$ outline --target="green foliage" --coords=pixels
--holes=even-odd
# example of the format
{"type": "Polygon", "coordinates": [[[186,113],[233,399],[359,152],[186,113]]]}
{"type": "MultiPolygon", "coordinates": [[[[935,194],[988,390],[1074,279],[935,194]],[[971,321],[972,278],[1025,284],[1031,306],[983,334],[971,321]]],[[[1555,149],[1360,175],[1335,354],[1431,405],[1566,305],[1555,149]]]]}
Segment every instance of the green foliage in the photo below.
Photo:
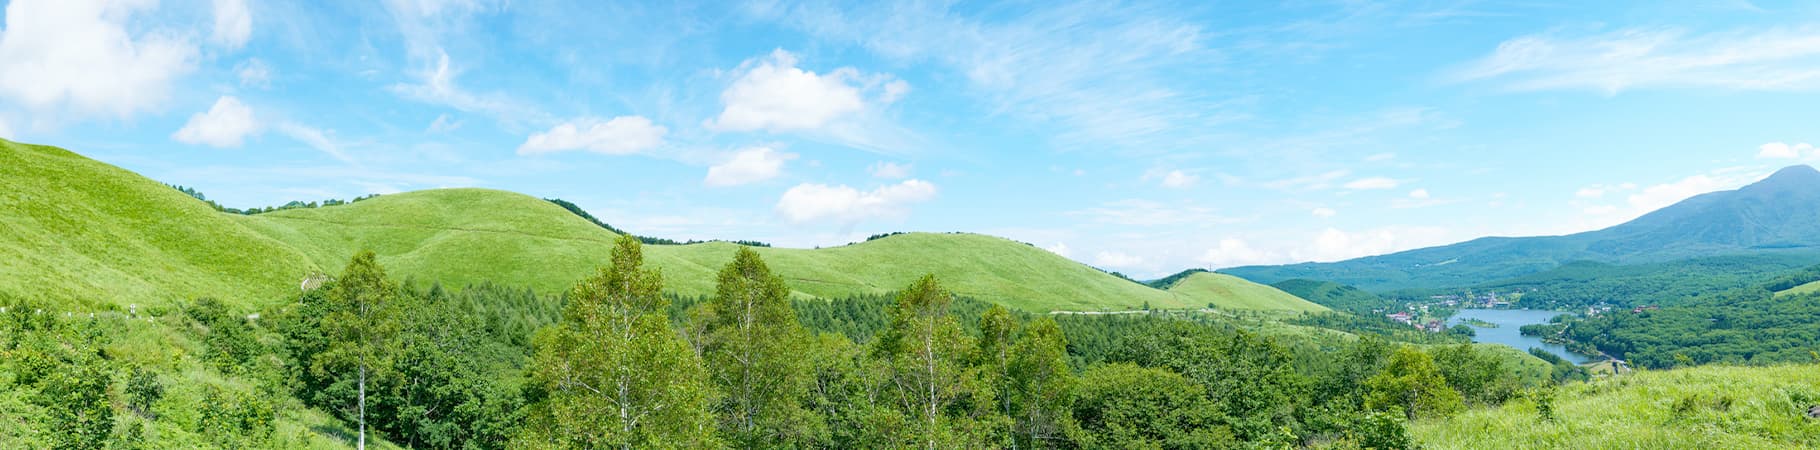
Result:
{"type": "Polygon", "coordinates": [[[718,445],[711,405],[716,395],[699,358],[681,338],[670,330],[665,312],[669,301],[661,294],[662,280],[657,272],[644,267],[641,244],[630,236],[621,236],[611,254],[612,264],[572,288],[561,324],[538,334],[533,378],[547,396],[535,407],[527,430],[514,447],[702,447],[718,445]]]}
{"type": "Polygon", "coordinates": [[[1233,436],[1220,422],[1216,408],[1210,405],[1201,386],[1172,371],[1123,363],[1097,366],[1081,374],[1078,396],[1072,406],[1074,419],[1080,427],[1073,438],[1084,448],[1173,449],[1214,448],[1232,445],[1233,436]]]}
{"type": "Polygon", "coordinates": [[[1643,368],[1665,368],[1717,363],[1740,364],[1769,364],[1813,361],[1810,353],[1820,347],[1812,338],[1820,334],[1820,294],[1777,295],[1764,287],[1748,287],[1702,296],[1673,305],[1639,311],[1617,310],[1599,316],[1570,320],[1563,324],[1561,337],[1570,341],[1570,345],[1588,345],[1643,368]]]}
{"type": "Polygon", "coordinates": [[[980,382],[978,373],[967,364],[967,358],[972,352],[975,343],[963,331],[949,310],[954,297],[938,283],[933,275],[926,275],[899,294],[893,310],[891,324],[875,342],[873,353],[887,364],[892,397],[914,422],[914,441],[932,447],[979,447],[985,438],[976,417],[978,412],[967,408],[983,408],[989,412],[994,405],[992,391],[980,382]],[[951,408],[962,409],[962,414],[949,414],[951,408]]]}
{"type": "Polygon", "coordinates": [[[788,299],[789,291],[782,278],[773,275],[757,253],[742,247],[719,275],[717,294],[704,310],[705,341],[703,352],[711,378],[725,395],[718,407],[721,429],[732,445],[749,448],[768,446],[806,447],[826,434],[822,418],[803,408],[801,400],[807,396],[812,380],[811,359],[800,358],[800,353],[809,346],[809,336],[799,323],[788,299]]]}
{"type": "Polygon", "coordinates": [[[1449,387],[1448,382],[1437,368],[1433,357],[1413,347],[1404,347],[1393,354],[1384,371],[1366,381],[1365,407],[1377,411],[1390,411],[1399,412],[1411,419],[1422,417],[1444,417],[1461,410],[1461,395],[1449,387]]]}

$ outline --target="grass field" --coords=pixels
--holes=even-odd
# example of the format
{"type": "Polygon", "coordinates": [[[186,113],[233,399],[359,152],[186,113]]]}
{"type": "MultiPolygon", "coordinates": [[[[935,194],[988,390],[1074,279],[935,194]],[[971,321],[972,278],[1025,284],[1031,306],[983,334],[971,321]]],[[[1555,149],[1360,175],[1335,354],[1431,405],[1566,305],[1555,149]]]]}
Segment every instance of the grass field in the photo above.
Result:
{"type": "Polygon", "coordinates": [[[314,267],[294,247],[242,226],[239,222],[178,191],[124,170],[54,147],[26,145],[0,140],[0,274],[0,296],[76,303],[87,309],[105,305],[160,305],[183,299],[209,296],[237,302],[276,298],[294,289],[297,282],[314,267]]]}
{"type": "Polygon", "coordinates": [[[1540,421],[1534,401],[1517,400],[1495,409],[1473,410],[1446,420],[1429,420],[1416,422],[1410,427],[1424,448],[1447,449],[1560,448],[1588,449],[1677,448],[1771,449],[1820,447],[1820,421],[1803,415],[1810,406],[1820,405],[1820,365],[1795,365],[1770,367],[1704,367],[1666,371],[1645,371],[1562,387],[1554,400],[1555,421],[1540,421]]]}
{"type": "Polygon", "coordinates": [[[1191,274],[1168,287],[1167,291],[1191,306],[1203,306],[1211,304],[1217,309],[1280,310],[1303,312],[1321,312],[1331,310],[1273,287],[1251,282],[1234,276],[1212,272],[1199,272],[1191,274]]]}
{"type": "MultiPolygon", "coordinates": [[[[443,189],[388,195],[339,206],[285,210],[250,216],[222,213],[159,182],[61,149],[0,141],[0,267],[9,275],[0,281],[0,295],[75,304],[71,309],[88,310],[130,305],[162,305],[209,296],[251,309],[290,296],[300,280],[314,272],[337,273],[353,253],[364,248],[378,252],[381,263],[400,278],[454,285],[488,282],[559,292],[605,263],[615,234],[543,200],[522,194],[486,189],[443,189]]],[[[758,250],[801,297],[833,298],[895,291],[924,274],[934,274],[958,294],[1034,312],[1200,307],[1210,303],[1225,309],[1312,311],[1326,309],[1277,290],[1224,275],[1200,274],[1167,292],[1129,281],[1021,242],[975,234],[908,233],[851,245],[819,249],[762,248],[758,250]]],[[[732,258],[736,245],[720,242],[679,246],[646,246],[647,262],[664,273],[668,290],[685,295],[711,295],[716,271],[732,258]]]]}
{"type": "Polygon", "coordinates": [[[1796,295],[1820,292],[1820,281],[1816,281],[1800,285],[1781,291],[1775,293],[1776,296],[1796,295]]]}

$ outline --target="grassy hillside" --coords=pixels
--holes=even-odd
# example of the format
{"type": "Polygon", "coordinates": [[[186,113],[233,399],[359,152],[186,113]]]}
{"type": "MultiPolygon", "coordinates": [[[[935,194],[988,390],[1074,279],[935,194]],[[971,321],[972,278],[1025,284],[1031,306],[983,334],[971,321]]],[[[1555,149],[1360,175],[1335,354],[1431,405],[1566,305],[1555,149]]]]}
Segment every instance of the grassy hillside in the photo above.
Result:
{"type": "Polygon", "coordinates": [[[1420,421],[1410,427],[1424,448],[1725,448],[1734,449],[1813,448],[1820,445],[1820,421],[1803,416],[1805,409],[1820,404],[1820,365],[1765,367],[1705,367],[1667,371],[1642,372],[1562,387],[1553,403],[1555,421],[1539,420],[1534,401],[1515,401],[1498,408],[1471,411],[1445,420],[1420,421]]]}
{"type": "Polygon", "coordinates": [[[1799,285],[1786,290],[1775,292],[1778,297],[1813,293],[1816,292],[1820,292],[1820,280],[1799,285]]]}
{"type": "Polygon", "coordinates": [[[1231,275],[1209,272],[1195,272],[1178,279],[1166,287],[1167,291],[1191,306],[1203,306],[1211,304],[1217,309],[1274,310],[1305,312],[1322,312],[1330,309],[1270,286],[1254,283],[1231,275]]]}
{"type": "Polygon", "coordinates": [[[302,277],[314,269],[307,258],[288,245],[246,228],[241,222],[167,186],[121,169],[54,147],[29,145],[0,140],[0,274],[0,296],[73,302],[92,308],[104,305],[157,305],[204,296],[233,301],[273,298],[293,290],[302,277]]]}
{"type": "Polygon", "coordinates": [[[441,189],[378,197],[346,205],[308,209],[285,210],[253,216],[231,216],[243,225],[294,246],[309,257],[311,263],[338,271],[358,249],[371,249],[380,255],[380,263],[401,276],[456,285],[488,281],[552,292],[564,289],[606,262],[608,250],[616,236],[544,200],[507,192],[481,189],[441,189]]]}
{"type": "MultiPolygon", "coordinates": [[[[488,281],[552,292],[562,290],[603,264],[615,234],[546,201],[524,195],[487,189],[445,189],[390,195],[339,206],[285,210],[250,216],[221,213],[194,198],[136,174],[56,148],[0,141],[0,267],[9,275],[0,281],[0,295],[82,304],[82,309],[131,304],[165,304],[205,296],[249,306],[267,304],[289,294],[303,277],[316,271],[335,273],[359,248],[375,249],[384,264],[402,277],[460,285],[488,281]]],[[[925,273],[934,273],[959,294],[1032,311],[1158,308],[1175,308],[1204,304],[1134,283],[1022,243],[982,235],[911,233],[843,247],[813,250],[764,248],[759,250],[801,296],[825,298],[891,292],[925,273]]],[[[648,262],[665,273],[671,290],[686,295],[710,295],[715,272],[733,256],[734,244],[712,243],[681,246],[648,246],[648,262]]]]}

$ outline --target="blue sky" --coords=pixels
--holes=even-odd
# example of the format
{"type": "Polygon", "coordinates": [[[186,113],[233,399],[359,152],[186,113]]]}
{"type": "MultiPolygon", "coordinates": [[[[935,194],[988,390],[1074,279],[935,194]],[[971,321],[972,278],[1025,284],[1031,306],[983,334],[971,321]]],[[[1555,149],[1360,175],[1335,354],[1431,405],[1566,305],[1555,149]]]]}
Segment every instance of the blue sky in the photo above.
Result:
{"type": "Polygon", "coordinates": [[[169,183],[192,186],[229,206],[246,207],[442,187],[479,186],[572,200],[621,229],[675,239],[751,239],[798,247],[837,245],[888,231],[973,231],[1019,239],[1103,268],[1151,278],[1186,268],[1343,259],[1493,235],[1561,234],[1606,227],[1699,192],[1735,188],[1783,166],[1817,159],[1814,106],[1820,90],[1820,4],[1764,1],[1616,2],[1327,1],[1245,2],[709,2],[704,4],[429,0],[375,2],[18,0],[7,3],[0,32],[0,137],[61,146],[169,183]]]}

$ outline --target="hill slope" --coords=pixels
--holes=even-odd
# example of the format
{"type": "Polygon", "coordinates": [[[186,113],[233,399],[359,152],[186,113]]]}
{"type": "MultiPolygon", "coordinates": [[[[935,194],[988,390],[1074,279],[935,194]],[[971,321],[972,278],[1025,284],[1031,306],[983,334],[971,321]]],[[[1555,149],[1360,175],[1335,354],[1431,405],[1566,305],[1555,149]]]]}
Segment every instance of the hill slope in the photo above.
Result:
{"type": "Polygon", "coordinates": [[[1324,312],[1330,309],[1270,286],[1262,285],[1229,275],[1203,271],[1199,271],[1180,278],[1166,287],[1168,293],[1174,294],[1191,306],[1213,305],[1217,309],[1268,310],[1303,312],[1324,312]]]}
{"type": "Polygon", "coordinates": [[[1332,282],[1301,279],[1292,279],[1276,283],[1270,286],[1322,306],[1345,310],[1368,310],[1384,307],[1388,302],[1376,295],[1353,287],[1332,282]]]}
{"type": "Polygon", "coordinates": [[[200,297],[213,297],[233,301],[272,298],[294,291],[302,277],[316,268],[293,247],[256,232],[184,193],[135,174],[55,147],[20,144],[0,139],[0,274],[0,296],[83,303],[90,306],[139,304],[156,305],[200,297]]]}
{"type": "Polygon", "coordinates": [[[1499,449],[1504,448],[1711,448],[1745,449],[1812,448],[1820,445],[1820,421],[1803,417],[1807,408],[1820,404],[1820,365],[1762,367],[1727,367],[1713,366],[1667,371],[1648,371],[1562,387],[1553,404],[1555,421],[1540,421],[1533,402],[1518,400],[1498,408],[1473,410],[1446,420],[1429,420],[1413,423],[1410,429],[1425,448],[1499,449]]]}
{"type": "Polygon", "coordinates": [[[1692,257],[1746,254],[1789,254],[1804,258],[1804,263],[1820,262],[1820,172],[1808,166],[1793,166],[1781,170],[1763,180],[1739,189],[1698,195],[1629,222],[1601,230],[1570,235],[1516,238],[1490,237],[1449,245],[1330,263],[1308,263],[1280,266],[1248,266],[1221,270],[1266,284],[1294,278],[1323,279],[1377,291],[1404,288],[1428,288],[1469,286],[1546,271],[1569,261],[1584,260],[1616,264],[1634,264],[1671,261],[1692,257]]]}
{"type": "MultiPolygon", "coordinates": [[[[336,272],[359,249],[373,249],[396,277],[458,285],[488,281],[556,293],[605,263],[615,234],[547,201],[515,193],[483,189],[445,189],[388,195],[343,205],[278,211],[252,216],[221,213],[194,198],[136,174],[56,148],[0,142],[0,266],[9,275],[0,282],[0,294],[97,305],[164,304],[208,295],[246,306],[267,303],[290,294],[300,279],[313,271],[336,272]]],[[[1160,308],[1180,308],[1204,303],[1126,280],[1026,244],[983,235],[910,233],[847,246],[822,249],[757,248],[800,296],[825,298],[891,292],[930,272],[959,294],[1031,311],[1160,308]]],[[[665,273],[669,290],[686,295],[711,295],[716,271],[732,258],[736,246],[719,242],[679,246],[647,246],[647,262],[665,273]]]]}

